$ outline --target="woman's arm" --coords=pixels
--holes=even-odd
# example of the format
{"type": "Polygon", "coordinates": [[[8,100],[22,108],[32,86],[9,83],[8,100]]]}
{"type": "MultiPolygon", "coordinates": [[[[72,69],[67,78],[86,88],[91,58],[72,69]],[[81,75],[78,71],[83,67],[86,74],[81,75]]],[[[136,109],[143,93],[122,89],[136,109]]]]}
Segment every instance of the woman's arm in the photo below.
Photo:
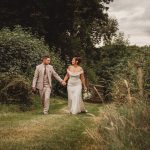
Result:
{"type": "Polygon", "coordinates": [[[63,81],[66,82],[69,78],[69,74],[67,73],[65,76],[63,81]]]}
{"type": "MultiPolygon", "coordinates": [[[[68,71],[65,76],[63,81],[66,82],[69,78],[69,76],[68,71]]],[[[67,70],[67,71],[70,70],[71,66],[69,66],[67,70]]]]}
{"type": "Polygon", "coordinates": [[[84,74],[83,72],[80,76],[80,78],[82,82],[84,89],[84,90],[88,90],[87,89],[85,82],[85,79],[84,74]]]}
{"type": "Polygon", "coordinates": [[[58,80],[61,84],[63,80],[61,78],[56,72],[52,66],[52,73],[56,80],[58,80]]]}

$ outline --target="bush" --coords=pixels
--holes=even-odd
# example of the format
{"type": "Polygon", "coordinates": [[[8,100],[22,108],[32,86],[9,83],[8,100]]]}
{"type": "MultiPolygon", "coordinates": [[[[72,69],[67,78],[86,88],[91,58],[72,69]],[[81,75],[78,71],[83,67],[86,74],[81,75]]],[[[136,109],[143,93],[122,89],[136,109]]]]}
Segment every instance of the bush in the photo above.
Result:
{"type": "MultiPolygon", "coordinates": [[[[0,73],[7,72],[14,74],[20,74],[32,80],[35,68],[40,62],[41,64],[41,57],[44,55],[50,55],[52,62],[52,64],[57,72],[62,76],[63,75],[64,77],[64,66],[65,66],[63,62],[60,58],[58,54],[54,53],[55,49],[54,47],[50,49],[48,45],[45,44],[44,39],[40,39],[28,31],[27,31],[20,26],[16,26],[12,31],[8,28],[3,28],[0,32],[0,53],[1,51],[0,59],[0,73]]],[[[55,92],[58,88],[58,85],[55,81],[54,84],[53,89],[55,92]]]]}
{"type": "Polygon", "coordinates": [[[150,58],[149,54],[149,47],[145,48],[139,48],[134,46],[132,47],[127,47],[127,51],[131,55],[125,55],[119,63],[113,67],[115,74],[112,74],[111,87],[111,91],[112,97],[115,102],[113,105],[107,106],[102,115],[102,118],[99,127],[99,134],[98,136],[100,145],[104,145],[107,147],[104,149],[143,149],[145,150],[149,149],[150,137],[150,105],[148,97],[148,93],[150,88],[149,83],[149,76],[150,74],[149,69],[150,61],[149,63],[150,58]],[[139,80],[142,85],[144,93],[145,94],[141,95],[140,94],[139,80]],[[143,78],[138,78],[142,73],[143,78]],[[141,72],[138,71],[140,67],[141,72]]]}
{"type": "Polygon", "coordinates": [[[124,80],[128,81],[131,94],[132,94],[132,97],[134,97],[138,98],[141,95],[139,94],[141,89],[139,86],[139,82],[141,84],[143,92],[144,92],[143,96],[146,97],[148,97],[150,89],[150,77],[149,79],[150,73],[149,68],[150,62],[149,60],[150,56],[148,55],[148,51],[144,48],[132,47],[128,47],[128,51],[131,51],[130,57],[124,57],[123,61],[118,64],[115,69],[116,75],[114,75],[111,88],[112,96],[114,101],[119,103],[123,103],[128,101],[126,100],[127,96],[127,88],[124,82],[124,80]],[[143,79],[142,79],[138,77],[142,74],[143,75],[143,79]],[[141,73],[138,72],[139,68],[141,69],[141,73]]]}
{"type": "Polygon", "coordinates": [[[19,104],[21,106],[30,106],[32,103],[32,97],[31,86],[29,80],[27,79],[23,76],[19,75],[15,75],[7,73],[5,73],[0,75],[0,103],[13,104],[19,104]]]}
{"type": "Polygon", "coordinates": [[[97,83],[98,79],[97,75],[96,74],[96,70],[95,72],[94,68],[87,68],[85,71],[86,76],[87,76],[90,81],[90,82],[95,83],[97,83]]]}
{"type": "Polygon", "coordinates": [[[38,62],[39,62],[42,55],[46,53],[48,53],[48,47],[44,45],[44,41],[38,39],[34,37],[33,36],[31,33],[24,30],[19,26],[15,27],[12,31],[10,29],[6,28],[2,29],[0,32],[0,49],[1,53],[0,62],[0,72],[9,72],[7,71],[22,73],[27,75],[32,74],[33,70],[33,69],[38,62]]]}
{"type": "Polygon", "coordinates": [[[8,28],[3,28],[0,32],[0,53],[1,51],[0,60],[0,72],[13,72],[25,75],[31,78],[32,78],[35,67],[37,64],[41,63],[41,58],[43,55],[50,54],[51,57],[56,68],[57,68],[58,72],[62,72],[62,64],[59,58],[59,56],[53,52],[53,48],[50,52],[49,47],[49,46],[45,44],[44,39],[40,39],[30,33],[30,32],[23,29],[19,26],[17,26],[12,30],[11,30],[8,28]]]}

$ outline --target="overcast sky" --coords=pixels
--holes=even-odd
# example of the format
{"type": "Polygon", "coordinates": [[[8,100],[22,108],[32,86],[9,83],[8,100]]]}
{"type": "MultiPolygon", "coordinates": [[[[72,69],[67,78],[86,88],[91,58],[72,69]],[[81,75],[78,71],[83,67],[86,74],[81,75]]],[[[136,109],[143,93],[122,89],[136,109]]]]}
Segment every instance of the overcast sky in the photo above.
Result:
{"type": "Polygon", "coordinates": [[[129,40],[131,44],[135,44],[140,46],[145,45],[150,45],[150,0],[115,0],[108,6],[110,7],[109,12],[112,17],[117,19],[119,24],[119,28],[122,33],[123,31],[128,38],[129,36],[129,40]]]}

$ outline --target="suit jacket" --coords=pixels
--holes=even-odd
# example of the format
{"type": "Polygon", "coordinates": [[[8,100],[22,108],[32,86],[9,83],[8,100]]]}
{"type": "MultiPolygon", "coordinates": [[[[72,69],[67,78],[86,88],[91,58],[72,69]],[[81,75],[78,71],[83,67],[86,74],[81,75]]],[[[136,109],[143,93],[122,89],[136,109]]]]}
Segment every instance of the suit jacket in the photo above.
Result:
{"type": "MultiPolygon", "coordinates": [[[[37,66],[36,67],[36,68],[33,79],[32,86],[34,88],[38,88],[36,89],[42,90],[43,88],[44,71],[45,67],[44,69],[44,65],[43,63],[37,66]]],[[[55,71],[53,67],[54,66],[48,65],[47,64],[46,68],[48,75],[48,80],[51,88],[52,86],[52,76],[54,76],[56,80],[57,80],[60,82],[64,81],[60,78],[60,77],[55,71]]]]}

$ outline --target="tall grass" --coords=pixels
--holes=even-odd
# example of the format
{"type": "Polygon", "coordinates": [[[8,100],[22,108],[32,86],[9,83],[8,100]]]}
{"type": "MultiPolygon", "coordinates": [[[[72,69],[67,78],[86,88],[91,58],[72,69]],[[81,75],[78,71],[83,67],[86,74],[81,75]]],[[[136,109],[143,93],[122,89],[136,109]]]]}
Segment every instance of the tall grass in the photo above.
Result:
{"type": "Polygon", "coordinates": [[[137,149],[135,150],[141,149],[145,150],[149,148],[150,146],[150,117],[149,115],[150,111],[150,107],[148,103],[138,100],[137,102],[131,105],[128,103],[118,107],[117,106],[111,107],[113,106],[108,106],[105,111],[102,118],[103,118],[99,127],[99,132],[103,138],[104,139],[103,143],[107,144],[108,149],[137,149]]]}

